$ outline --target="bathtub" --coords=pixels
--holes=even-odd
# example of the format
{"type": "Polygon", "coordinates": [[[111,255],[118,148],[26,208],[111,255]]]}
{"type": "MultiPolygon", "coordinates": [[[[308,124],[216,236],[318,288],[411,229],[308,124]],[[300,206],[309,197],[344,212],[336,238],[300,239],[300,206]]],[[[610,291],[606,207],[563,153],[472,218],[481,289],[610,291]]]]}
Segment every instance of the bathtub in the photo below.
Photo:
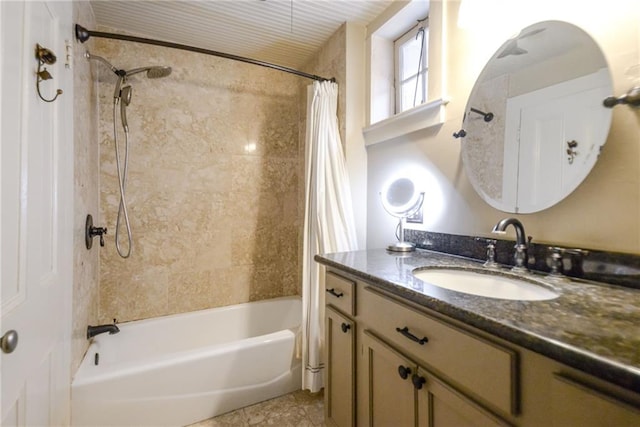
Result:
{"type": "Polygon", "coordinates": [[[299,297],[287,297],[119,324],[120,333],[113,335],[103,334],[94,338],[72,382],[72,424],[78,426],[103,425],[161,425],[182,426],[300,389],[301,385],[301,362],[297,355],[301,321],[301,301],[299,297]]]}

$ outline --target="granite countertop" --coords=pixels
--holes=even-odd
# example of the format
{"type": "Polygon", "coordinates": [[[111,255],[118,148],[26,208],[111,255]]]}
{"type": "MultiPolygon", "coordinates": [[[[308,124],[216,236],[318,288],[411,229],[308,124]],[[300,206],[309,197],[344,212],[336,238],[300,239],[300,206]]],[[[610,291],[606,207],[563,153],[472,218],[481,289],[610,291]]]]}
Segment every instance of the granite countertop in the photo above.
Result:
{"type": "Polygon", "coordinates": [[[408,254],[392,253],[382,249],[376,249],[320,255],[316,255],[315,260],[319,263],[345,271],[380,288],[545,356],[633,391],[640,392],[640,289],[576,280],[561,282],[547,280],[544,275],[530,274],[526,275],[553,288],[560,296],[552,300],[532,301],[518,301],[481,297],[440,288],[415,278],[412,274],[413,269],[423,267],[446,266],[469,268],[483,268],[481,261],[420,249],[408,254]]]}

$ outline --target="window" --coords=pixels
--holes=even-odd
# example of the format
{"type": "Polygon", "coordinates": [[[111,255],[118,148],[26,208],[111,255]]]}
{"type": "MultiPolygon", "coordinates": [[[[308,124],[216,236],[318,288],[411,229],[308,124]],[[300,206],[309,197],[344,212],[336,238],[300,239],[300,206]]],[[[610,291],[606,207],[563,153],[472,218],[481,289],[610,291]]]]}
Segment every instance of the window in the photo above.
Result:
{"type": "Polygon", "coordinates": [[[428,25],[428,20],[424,19],[413,28],[399,38],[394,42],[395,58],[395,80],[396,102],[396,113],[400,113],[414,107],[425,103],[428,99],[427,94],[428,58],[427,51],[429,30],[428,25]]]}
{"type": "Polygon", "coordinates": [[[442,125],[446,118],[446,63],[443,59],[446,43],[446,19],[449,2],[444,1],[414,0],[392,1],[389,7],[367,26],[367,104],[368,108],[366,122],[363,132],[366,146],[394,140],[420,130],[442,125]],[[398,64],[403,64],[403,73],[399,73],[398,64]],[[424,33],[418,33],[420,27],[424,27],[424,33]]]}

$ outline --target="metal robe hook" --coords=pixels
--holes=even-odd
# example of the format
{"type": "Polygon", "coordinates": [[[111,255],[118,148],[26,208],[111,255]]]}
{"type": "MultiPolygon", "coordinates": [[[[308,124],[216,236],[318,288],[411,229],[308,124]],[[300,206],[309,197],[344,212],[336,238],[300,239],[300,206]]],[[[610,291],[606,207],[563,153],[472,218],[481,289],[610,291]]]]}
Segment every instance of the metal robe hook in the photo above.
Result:
{"type": "Polygon", "coordinates": [[[603,104],[605,107],[612,108],[619,104],[626,104],[632,107],[640,108],[640,87],[637,86],[632,88],[624,95],[620,97],[608,97],[604,99],[603,104]]]}
{"type": "Polygon", "coordinates": [[[464,138],[467,134],[465,130],[463,129],[459,129],[461,130],[453,134],[453,136],[456,138],[464,138]]]}
{"type": "Polygon", "coordinates": [[[568,156],[567,160],[570,165],[573,164],[575,158],[578,154],[576,147],[578,146],[578,142],[574,140],[572,140],[566,142],[567,146],[566,152],[568,156]]]}
{"type": "Polygon", "coordinates": [[[45,64],[48,65],[52,65],[56,63],[57,59],[55,55],[52,51],[36,43],[35,56],[38,61],[38,68],[36,74],[37,77],[36,82],[37,95],[44,101],[49,103],[54,101],[64,92],[60,89],[56,89],[56,95],[51,99],[47,99],[42,96],[40,89],[40,82],[43,81],[53,79],[53,76],[47,71],[46,67],[41,67],[45,64]]]}

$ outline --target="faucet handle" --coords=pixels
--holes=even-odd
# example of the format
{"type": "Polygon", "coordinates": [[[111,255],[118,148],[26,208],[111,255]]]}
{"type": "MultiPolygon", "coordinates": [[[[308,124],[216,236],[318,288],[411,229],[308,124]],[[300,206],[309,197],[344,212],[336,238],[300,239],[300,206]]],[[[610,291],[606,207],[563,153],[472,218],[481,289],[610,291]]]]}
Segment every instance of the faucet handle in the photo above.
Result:
{"type": "Polygon", "coordinates": [[[528,256],[527,261],[528,265],[535,265],[536,260],[532,250],[531,249],[531,244],[533,237],[531,236],[527,236],[527,244],[526,244],[528,252],[527,253],[528,256]]]}
{"type": "Polygon", "coordinates": [[[547,265],[550,269],[550,276],[559,277],[563,276],[563,255],[565,251],[564,248],[558,247],[548,247],[549,253],[546,260],[547,265]]]}
{"type": "Polygon", "coordinates": [[[486,243],[486,251],[487,261],[483,265],[484,267],[491,268],[498,268],[500,264],[495,261],[496,252],[495,247],[497,240],[495,239],[486,238],[480,237],[476,237],[475,240],[477,241],[481,241],[486,243]]]}

